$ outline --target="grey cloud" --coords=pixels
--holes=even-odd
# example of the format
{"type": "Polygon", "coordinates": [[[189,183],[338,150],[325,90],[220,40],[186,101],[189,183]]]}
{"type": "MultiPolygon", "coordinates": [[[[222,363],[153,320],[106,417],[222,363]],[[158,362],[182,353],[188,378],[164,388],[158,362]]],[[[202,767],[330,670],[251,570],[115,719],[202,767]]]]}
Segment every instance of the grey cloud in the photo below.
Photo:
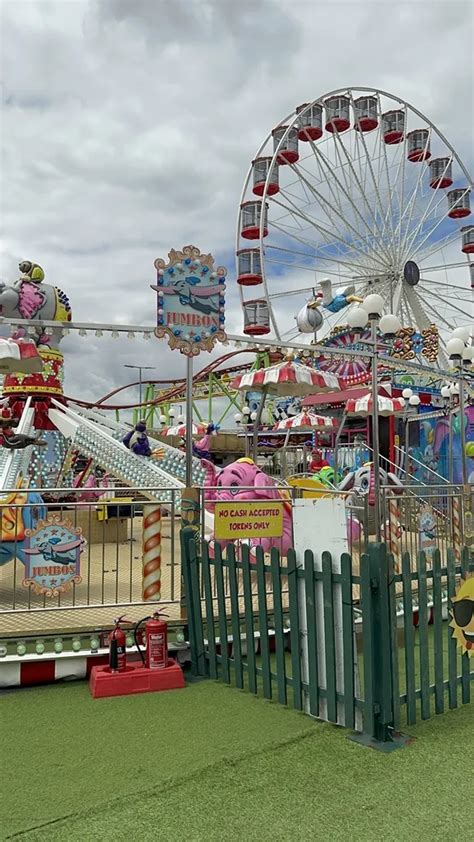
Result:
{"type": "MultiPolygon", "coordinates": [[[[416,105],[439,126],[469,165],[473,159],[468,133],[472,124],[472,75],[469,71],[472,33],[472,3],[324,3],[271,0],[259,2],[177,2],[70,2],[7,3],[2,10],[3,144],[1,166],[2,278],[16,279],[18,261],[25,256],[44,265],[47,280],[65,289],[71,300],[75,319],[153,324],[155,308],[153,259],[193,241],[229,267],[228,326],[237,333],[242,323],[233,265],[235,218],[244,176],[259,144],[295,105],[347,84],[366,84],[390,90],[416,105]]],[[[171,376],[179,376],[185,361],[166,349],[165,343],[69,337],[65,342],[68,393],[93,399],[129,377],[122,363],[154,360],[171,376]]],[[[279,313],[287,318],[283,302],[279,313]]]]}

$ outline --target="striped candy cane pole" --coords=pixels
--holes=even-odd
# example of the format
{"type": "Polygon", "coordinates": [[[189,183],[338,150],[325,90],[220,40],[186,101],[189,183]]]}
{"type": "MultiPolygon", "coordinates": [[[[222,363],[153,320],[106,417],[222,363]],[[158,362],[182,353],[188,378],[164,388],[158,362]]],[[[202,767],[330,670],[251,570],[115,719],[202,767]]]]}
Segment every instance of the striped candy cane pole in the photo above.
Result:
{"type": "Polygon", "coordinates": [[[390,552],[393,556],[394,560],[394,565],[396,572],[400,571],[401,552],[399,531],[400,527],[400,507],[398,501],[394,498],[390,498],[389,503],[389,544],[390,552]]]}
{"type": "Polygon", "coordinates": [[[452,498],[452,516],[453,538],[455,557],[458,562],[461,557],[462,540],[461,529],[461,508],[459,496],[455,495],[452,498]]]}
{"type": "Polygon", "coordinates": [[[142,595],[144,601],[160,600],[161,596],[161,507],[156,505],[145,505],[143,511],[143,572],[142,595]]]}

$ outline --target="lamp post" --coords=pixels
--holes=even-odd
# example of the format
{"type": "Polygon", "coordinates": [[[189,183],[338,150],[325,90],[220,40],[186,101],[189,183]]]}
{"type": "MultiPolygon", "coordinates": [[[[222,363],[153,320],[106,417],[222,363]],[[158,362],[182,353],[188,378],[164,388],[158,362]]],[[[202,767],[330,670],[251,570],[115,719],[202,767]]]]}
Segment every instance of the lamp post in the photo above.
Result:
{"type": "Polygon", "coordinates": [[[124,364],[124,368],[135,369],[139,371],[139,404],[141,407],[142,401],[142,371],[147,370],[153,370],[156,368],[153,366],[144,366],[129,364],[124,364]]]}
{"type": "Polygon", "coordinates": [[[460,441],[461,439],[461,474],[463,487],[467,486],[467,480],[466,447],[465,412],[465,384],[464,380],[466,371],[470,368],[474,355],[474,350],[473,346],[469,344],[470,334],[470,328],[459,328],[454,331],[452,336],[446,344],[446,351],[450,359],[458,369],[460,374],[458,387],[459,387],[460,441]]]}
{"type": "Polygon", "coordinates": [[[367,296],[361,304],[349,311],[348,318],[349,325],[356,330],[362,331],[370,321],[371,335],[369,342],[372,349],[372,381],[371,385],[372,399],[372,437],[374,484],[374,512],[376,541],[381,541],[380,502],[380,449],[379,426],[378,389],[378,359],[377,336],[377,325],[380,319],[380,329],[387,337],[395,335],[399,331],[401,326],[397,317],[392,314],[387,314],[381,318],[384,302],[381,296],[375,293],[367,296]]]}

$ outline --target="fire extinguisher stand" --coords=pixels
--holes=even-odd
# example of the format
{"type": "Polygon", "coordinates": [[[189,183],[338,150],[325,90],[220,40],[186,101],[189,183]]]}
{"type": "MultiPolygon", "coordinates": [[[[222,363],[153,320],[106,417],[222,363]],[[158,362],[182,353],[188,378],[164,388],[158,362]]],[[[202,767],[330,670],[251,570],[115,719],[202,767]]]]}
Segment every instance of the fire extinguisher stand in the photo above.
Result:
{"type": "Polygon", "coordinates": [[[185,682],[181,667],[172,659],[168,657],[167,640],[167,624],[160,616],[161,612],[156,611],[153,615],[145,617],[136,624],[134,632],[136,646],[140,656],[140,661],[126,662],[125,635],[120,625],[124,618],[115,619],[115,626],[110,636],[110,653],[108,666],[96,666],[92,668],[89,685],[93,698],[100,698],[184,688],[185,682]],[[142,652],[138,639],[139,628],[145,622],[145,653],[142,652]]]}

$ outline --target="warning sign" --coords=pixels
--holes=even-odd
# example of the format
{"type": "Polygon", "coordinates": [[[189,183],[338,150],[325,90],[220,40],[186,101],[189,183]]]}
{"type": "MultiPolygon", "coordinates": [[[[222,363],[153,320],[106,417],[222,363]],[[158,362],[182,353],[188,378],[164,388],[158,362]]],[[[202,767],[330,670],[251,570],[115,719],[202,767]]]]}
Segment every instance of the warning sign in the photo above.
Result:
{"type": "Polygon", "coordinates": [[[262,538],[267,537],[281,537],[283,533],[283,501],[260,502],[240,501],[236,503],[219,502],[215,504],[214,530],[215,538],[219,540],[226,539],[234,539],[256,537],[262,538]]]}

